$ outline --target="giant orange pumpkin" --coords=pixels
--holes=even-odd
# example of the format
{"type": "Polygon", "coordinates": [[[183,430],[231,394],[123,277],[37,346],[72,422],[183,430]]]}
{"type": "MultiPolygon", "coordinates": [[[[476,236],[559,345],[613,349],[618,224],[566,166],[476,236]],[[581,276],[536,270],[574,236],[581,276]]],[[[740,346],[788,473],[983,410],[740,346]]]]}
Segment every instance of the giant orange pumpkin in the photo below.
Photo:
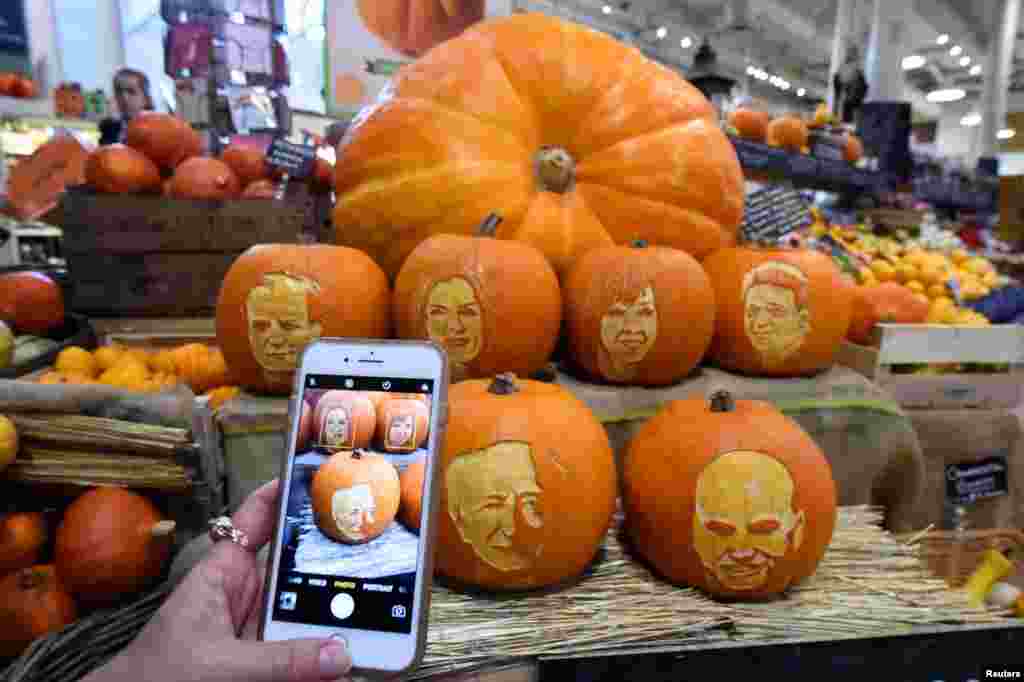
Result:
{"type": "Polygon", "coordinates": [[[830,367],[847,332],[850,321],[853,285],[846,280],[830,257],[818,251],[748,244],[718,251],[703,263],[714,288],[717,307],[716,330],[708,356],[723,369],[756,376],[787,377],[809,375],[830,367]]]}
{"type": "Polygon", "coordinates": [[[125,140],[127,145],[136,149],[147,156],[163,170],[174,171],[184,160],[201,155],[203,145],[201,136],[186,121],[173,115],[149,111],[144,111],[132,118],[127,127],[125,140]]]}
{"type": "Polygon", "coordinates": [[[437,235],[419,244],[406,261],[396,281],[393,302],[396,334],[402,339],[432,339],[445,348],[449,357],[453,379],[476,378],[506,371],[529,375],[543,368],[557,345],[562,315],[562,299],[557,277],[541,252],[531,245],[488,237],[498,220],[495,216],[482,227],[480,237],[437,235]]]}
{"type": "Polygon", "coordinates": [[[485,0],[358,0],[357,6],[363,23],[368,30],[394,50],[410,57],[418,57],[441,42],[453,38],[484,17],[485,0]]]}
{"type": "Polygon", "coordinates": [[[581,574],[602,544],[616,506],[617,483],[615,463],[605,430],[584,404],[560,386],[502,375],[492,380],[468,380],[451,386],[449,397],[449,422],[439,465],[441,496],[438,523],[437,570],[455,582],[496,590],[521,590],[553,585],[581,574]]]}
{"type": "Polygon", "coordinates": [[[648,247],[643,241],[630,246],[609,246],[593,250],[580,258],[568,274],[564,292],[567,330],[570,354],[576,365],[589,375],[611,383],[646,385],[664,385],[677,382],[693,370],[707,351],[714,331],[715,309],[714,294],[709,279],[698,262],[683,251],[662,247],[648,247]]]}
{"type": "Polygon", "coordinates": [[[368,542],[382,534],[395,519],[400,504],[400,484],[397,470],[384,456],[358,450],[353,452],[339,452],[322,464],[314,475],[310,492],[316,524],[325,535],[347,544],[360,544],[368,542]]]}
{"type": "Polygon", "coordinates": [[[729,114],[728,121],[742,138],[764,143],[767,136],[767,131],[771,118],[767,112],[744,108],[738,108],[729,114]]]}
{"type": "Polygon", "coordinates": [[[429,409],[426,403],[418,400],[397,397],[382,401],[377,411],[376,441],[384,451],[394,453],[408,453],[423,447],[429,434],[429,409]]]}
{"type": "Polygon", "coordinates": [[[337,243],[364,249],[392,276],[408,255],[425,238],[438,233],[472,234],[491,211],[505,218],[497,237],[521,240],[540,248],[561,275],[579,255],[597,246],[639,239],[684,250],[699,258],[734,242],[743,213],[744,179],[734,149],[718,125],[717,114],[705,97],[678,74],[605,34],[550,16],[532,13],[485,20],[404,68],[393,78],[393,96],[354,121],[340,147],[334,182],[338,198],[334,216],[337,243]],[[401,154],[393,152],[400,138],[401,154]]]}
{"type": "Polygon", "coordinates": [[[102,147],[90,155],[85,168],[86,180],[89,185],[100,192],[111,193],[160,193],[164,184],[159,171],[156,165],[140,152],[128,146],[116,144],[102,147]]]}
{"type": "Polygon", "coordinates": [[[847,336],[850,341],[863,345],[871,345],[874,327],[879,323],[918,324],[926,322],[929,310],[929,301],[894,281],[875,285],[855,287],[852,309],[852,317],[847,336]]]}
{"type": "Polygon", "coordinates": [[[57,532],[55,548],[55,563],[60,575],[79,602],[96,606],[110,605],[142,588],[159,576],[168,557],[173,543],[174,522],[165,519],[161,512],[145,497],[126,489],[114,487],[99,487],[82,494],[67,508],[57,532]]]}
{"type": "Polygon", "coordinates": [[[623,475],[627,532],[636,551],[670,582],[700,588],[713,595],[733,599],[761,599],[776,595],[813,573],[830,543],[836,520],[836,490],[829,463],[811,438],[797,425],[768,404],[757,401],[734,401],[727,392],[713,394],[711,400],[692,399],[671,402],[643,425],[628,447],[623,475]]]}
{"type": "Polygon", "coordinates": [[[59,630],[76,621],[77,611],[74,600],[57,574],[53,565],[37,565],[20,569],[0,579],[0,658],[12,658],[20,655],[35,639],[59,630]]]}
{"type": "Polygon", "coordinates": [[[225,275],[219,294],[217,308],[217,339],[233,379],[250,390],[282,394],[290,393],[299,354],[306,344],[322,336],[385,338],[390,334],[390,292],[386,276],[364,253],[348,248],[325,245],[277,245],[256,245],[238,257],[225,275]]]}
{"type": "Polygon", "coordinates": [[[330,451],[349,450],[368,447],[372,440],[377,426],[376,413],[370,400],[361,394],[342,390],[326,391],[317,402],[312,418],[312,426],[314,430],[314,442],[320,447],[330,451]]]}

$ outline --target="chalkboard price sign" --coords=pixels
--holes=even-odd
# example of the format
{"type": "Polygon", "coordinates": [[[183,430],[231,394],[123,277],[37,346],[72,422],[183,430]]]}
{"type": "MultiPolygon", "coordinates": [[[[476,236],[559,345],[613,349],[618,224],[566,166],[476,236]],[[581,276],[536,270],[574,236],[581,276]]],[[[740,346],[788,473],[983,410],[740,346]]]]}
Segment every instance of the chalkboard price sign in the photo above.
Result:
{"type": "Polygon", "coordinates": [[[267,164],[271,167],[277,169],[286,174],[292,179],[303,179],[309,177],[313,172],[316,156],[316,149],[310,146],[294,144],[282,139],[275,139],[271,144],[266,153],[267,164]]]}
{"type": "Polygon", "coordinates": [[[797,191],[783,186],[769,186],[747,194],[744,220],[741,228],[747,241],[766,242],[775,242],[793,232],[811,226],[814,221],[807,203],[797,191]]]}

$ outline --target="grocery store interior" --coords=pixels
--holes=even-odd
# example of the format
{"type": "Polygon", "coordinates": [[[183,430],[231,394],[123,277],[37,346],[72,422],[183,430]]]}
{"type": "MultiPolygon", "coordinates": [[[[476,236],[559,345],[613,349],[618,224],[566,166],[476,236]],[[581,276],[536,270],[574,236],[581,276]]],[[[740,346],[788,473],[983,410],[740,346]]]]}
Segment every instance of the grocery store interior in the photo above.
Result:
{"type": "Polygon", "coordinates": [[[1024,14],[1015,0],[0,0],[0,682],[360,679],[361,674],[443,682],[710,680],[764,672],[910,682],[975,682],[1024,676],[1024,87],[1024,14]]]}

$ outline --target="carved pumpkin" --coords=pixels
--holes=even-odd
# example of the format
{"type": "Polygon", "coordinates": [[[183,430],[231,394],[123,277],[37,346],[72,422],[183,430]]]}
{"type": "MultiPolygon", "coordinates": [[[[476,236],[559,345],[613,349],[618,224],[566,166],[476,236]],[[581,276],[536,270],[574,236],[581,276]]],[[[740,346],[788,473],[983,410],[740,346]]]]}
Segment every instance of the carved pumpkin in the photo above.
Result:
{"type": "Polygon", "coordinates": [[[851,163],[856,163],[863,157],[864,149],[861,140],[856,136],[852,134],[848,134],[846,138],[846,142],[844,150],[844,156],[847,161],[851,163]]]}
{"type": "Polygon", "coordinates": [[[232,169],[243,187],[247,187],[256,181],[269,179],[267,169],[265,152],[250,146],[231,144],[221,154],[220,160],[232,169]]]}
{"type": "Polygon", "coordinates": [[[717,307],[716,330],[708,356],[723,369],[756,376],[787,377],[810,375],[831,366],[849,327],[853,285],[847,281],[829,256],[814,250],[746,245],[718,251],[702,263],[714,287],[717,307]]]}
{"type": "Polygon", "coordinates": [[[526,244],[490,238],[498,220],[494,217],[486,222],[479,237],[437,235],[421,243],[410,255],[396,280],[393,303],[396,334],[401,339],[431,339],[447,350],[453,380],[476,378],[506,371],[529,375],[543,368],[557,344],[562,314],[562,300],[557,276],[540,251],[526,244]]]}
{"type": "Polygon", "coordinates": [[[51,278],[45,274],[33,271],[23,271],[0,274],[0,319],[13,326],[18,334],[43,335],[65,321],[65,309],[63,293],[59,285],[51,278]]]}
{"type": "Polygon", "coordinates": [[[11,658],[19,656],[35,639],[59,630],[77,620],[77,610],[74,600],[65,587],[52,565],[38,565],[20,569],[0,579],[0,621],[3,625],[0,629],[0,658],[11,658]]]}
{"type": "Polygon", "coordinates": [[[423,486],[424,482],[426,459],[420,458],[408,466],[400,475],[400,504],[398,516],[401,523],[412,532],[419,533],[421,523],[423,486]]]}
{"type": "Polygon", "coordinates": [[[492,380],[468,380],[451,386],[449,398],[450,415],[439,467],[441,493],[438,536],[437,571],[459,583],[495,590],[521,590],[553,585],[579,575],[586,568],[602,544],[616,507],[617,482],[615,463],[605,430],[584,404],[560,386],[502,375],[492,380]]]}
{"type": "Polygon", "coordinates": [[[735,129],[740,137],[758,142],[765,142],[770,121],[770,115],[766,112],[743,108],[739,108],[730,113],[728,120],[730,125],[735,129]]]}
{"type": "Polygon", "coordinates": [[[717,597],[754,600],[774,596],[813,573],[828,547],[835,526],[837,493],[828,461],[812,439],[796,424],[765,402],[735,401],[723,391],[708,401],[697,399],[673,401],[643,425],[628,447],[623,475],[627,532],[635,549],[663,576],[675,584],[698,587],[717,597]]]}
{"type": "Polygon", "coordinates": [[[277,245],[256,245],[238,257],[225,275],[219,294],[216,317],[218,346],[222,350],[233,380],[252,391],[289,394],[299,354],[307,343],[323,336],[388,338],[390,330],[390,292],[386,276],[364,253],[348,248],[324,245],[277,245]]]}
{"type": "Polygon", "coordinates": [[[357,0],[359,14],[367,30],[381,40],[389,47],[408,57],[418,57],[440,43],[453,38],[484,17],[485,0],[357,0]]]}
{"type": "Polygon", "coordinates": [[[186,121],[173,115],[149,111],[144,111],[132,118],[126,130],[126,144],[138,150],[147,156],[163,170],[172,171],[187,159],[199,156],[202,152],[203,145],[201,136],[186,121]]]}
{"type": "Polygon", "coordinates": [[[311,498],[316,524],[325,535],[347,544],[361,544],[380,536],[395,519],[400,504],[400,481],[395,468],[384,456],[364,451],[336,453],[318,468],[311,485],[311,498]]]}
{"type": "Polygon", "coordinates": [[[185,199],[223,200],[237,198],[241,192],[240,182],[231,167],[219,160],[205,157],[193,157],[180,164],[172,176],[169,190],[171,197],[185,199]]]}
{"type": "Polygon", "coordinates": [[[163,180],[156,165],[140,152],[124,145],[117,144],[100,148],[91,154],[87,162],[85,170],[87,183],[96,190],[107,193],[160,193],[163,186],[163,180]]]}
{"type": "Polygon", "coordinates": [[[54,106],[57,116],[63,118],[80,118],[84,115],[85,107],[85,102],[83,94],[81,90],[81,85],[77,83],[60,83],[54,91],[54,106]]]}
{"type": "Polygon", "coordinates": [[[160,575],[173,543],[174,522],[165,519],[159,510],[146,498],[127,489],[112,487],[98,487],[81,494],[67,509],[57,532],[55,551],[55,563],[62,578],[79,602],[96,606],[113,604],[122,598],[138,591],[160,575]]]}
{"type": "Polygon", "coordinates": [[[855,287],[852,308],[852,315],[847,337],[852,342],[863,345],[871,345],[874,326],[880,323],[919,324],[924,323],[928,316],[930,305],[928,300],[903,286],[892,282],[881,284],[855,287]]]}
{"type": "Polygon", "coordinates": [[[396,397],[382,401],[376,412],[377,417],[376,438],[379,445],[384,451],[392,453],[409,453],[425,446],[429,432],[429,409],[423,401],[396,397]]]}
{"type": "Polygon", "coordinates": [[[786,115],[772,120],[768,125],[766,138],[769,146],[778,147],[792,151],[799,151],[807,147],[809,142],[809,131],[806,124],[800,117],[793,115],[786,115]]]}
{"type": "Polygon", "coordinates": [[[312,419],[314,442],[320,447],[330,451],[349,450],[368,447],[373,439],[377,424],[376,414],[373,406],[369,399],[362,395],[348,391],[336,390],[324,393],[316,404],[312,419]]]}
{"type": "Polygon", "coordinates": [[[612,383],[644,385],[664,385],[678,382],[694,369],[706,353],[714,331],[715,305],[711,283],[699,263],[685,252],[638,242],[632,247],[612,246],[595,249],[579,259],[567,276],[565,290],[566,327],[571,359],[588,375],[612,383]]]}
{"type": "Polygon", "coordinates": [[[398,272],[409,253],[428,236],[443,233],[471,235],[490,212],[505,218],[497,237],[525,241],[542,250],[560,276],[578,256],[595,247],[639,239],[684,250],[699,258],[734,242],[743,214],[744,179],[733,147],[719,126],[715,110],[705,97],[678,74],[605,34],[550,16],[532,13],[487,20],[400,70],[393,79],[393,97],[355,120],[340,148],[335,177],[337,201],[334,217],[337,242],[367,251],[390,276],[398,272]],[[402,154],[393,154],[396,139],[402,139],[402,154]]]}
{"type": "Polygon", "coordinates": [[[37,564],[48,538],[48,530],[43,514],[34,512],[17,512],[3,516],[0,520],[0,575],[37,564]]]}
{"type": "Polygon", "coordinates": [[[308,448],[313,438],[313,410],[306,399],[301,400],[300,413],[296,445],[296,452],[302,452],[308,448]]]}

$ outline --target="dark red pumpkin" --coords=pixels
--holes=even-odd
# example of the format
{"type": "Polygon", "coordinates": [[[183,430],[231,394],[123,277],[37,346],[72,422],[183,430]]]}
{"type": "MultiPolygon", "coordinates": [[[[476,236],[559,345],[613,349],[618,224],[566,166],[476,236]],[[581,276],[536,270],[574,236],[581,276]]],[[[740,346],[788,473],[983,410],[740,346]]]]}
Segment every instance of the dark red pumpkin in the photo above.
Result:
{"type": "Polygon", "coordinates": [[[36,564],[39,560],[48,538],[48,528],[43,514],[35,512],[15,512],[0,518],[0,575],[36,564]]]}
{"type": "Polygon", "coordinates": [[[43,273],[31,271],[0,274],[0,319],[14,327],[17,332],[24,334],[42,335],[63,323],[66,314],[62,290],[55,281],[43,273]]]}

